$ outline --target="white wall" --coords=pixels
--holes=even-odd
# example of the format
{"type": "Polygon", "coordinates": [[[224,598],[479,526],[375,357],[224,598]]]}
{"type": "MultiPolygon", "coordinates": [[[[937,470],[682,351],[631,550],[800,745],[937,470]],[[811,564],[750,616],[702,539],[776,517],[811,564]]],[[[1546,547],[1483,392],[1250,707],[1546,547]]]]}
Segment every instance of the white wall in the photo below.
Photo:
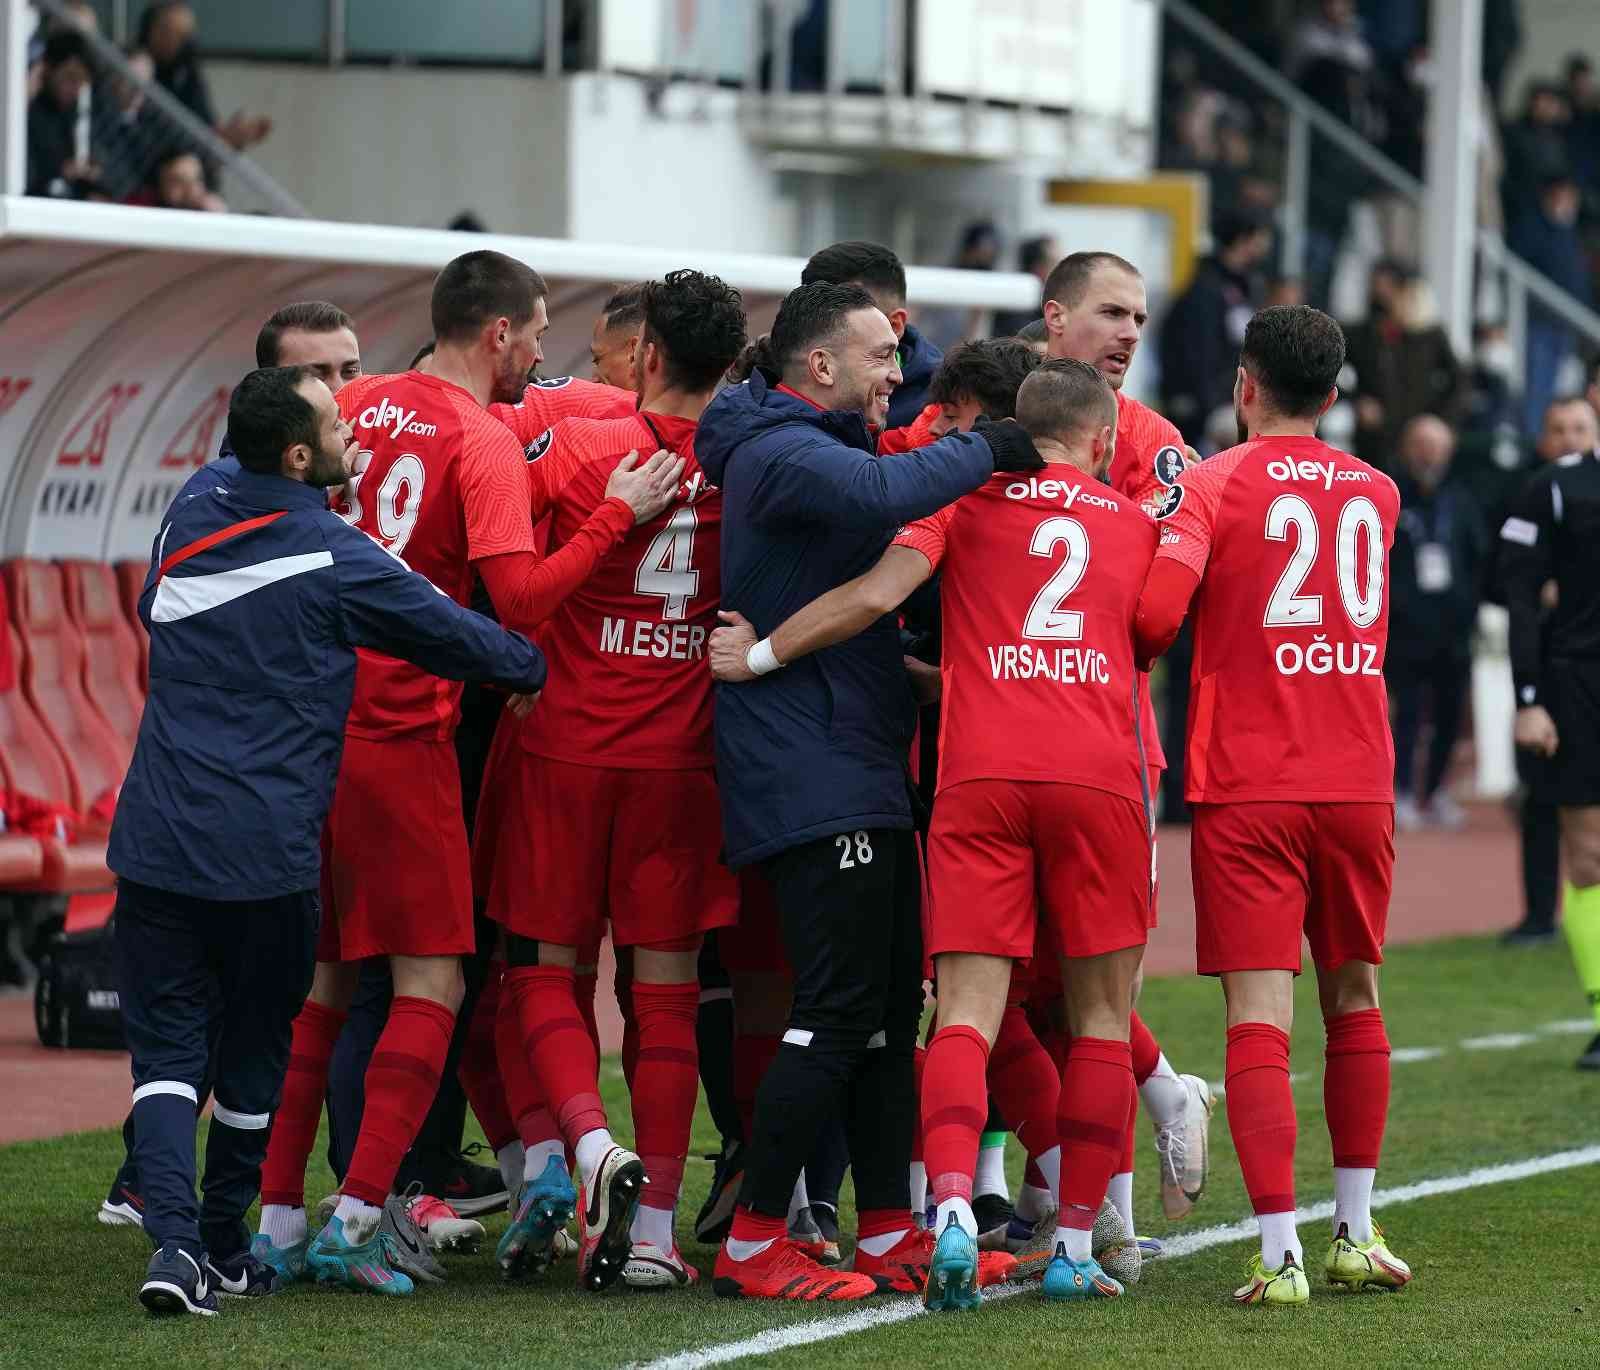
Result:
{"type": "Polygon", "coordinates": [[[1519,112],[1522,106],[1523,90],[1530,79],[1560,79],[1565,60],[1573,52],[1584,52],[1600,64],[1600,10],[1594,0],[1522,0],[1521,9],[1523,36],[1521,49],[1508,71],[1506,84],[1507,112],[1519,112]]]}
{"type": "Polygon", "coordinates": [[[473,210],[493,231],[536,236],[567,237],[567,98],[565,85],[522,73],[351,67],[335,70],[307,65],[216,61],[209,65],[209,80],[222,117],[241,107],[274,118],[274,133],[251,154],[319,219],[440,228],[462,210],[473,210]]]}

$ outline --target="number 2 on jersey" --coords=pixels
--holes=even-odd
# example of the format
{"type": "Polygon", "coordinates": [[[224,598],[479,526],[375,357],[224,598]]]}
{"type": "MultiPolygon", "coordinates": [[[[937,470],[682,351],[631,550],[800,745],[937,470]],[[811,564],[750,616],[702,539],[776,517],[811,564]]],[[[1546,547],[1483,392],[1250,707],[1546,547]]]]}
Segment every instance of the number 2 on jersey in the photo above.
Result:
{"type": "Polygon", "coordinates": [[[698,514],[693,507],[679,509],[658,532],[649,545],[636,571],[635,590],[640,596],[656,596],[663,599],[662,619],[670,621],[685,619],[688,602],[697,593],[700,573],[691,566],[698,514]]]}
{"type": "Polygon", "coordinates": [[[1077,518],[1055,516],[1040,523],[1034,530],[1029,547],[1030,555],[1047,558],[1054,556],[1057,547],[1064,543],[1068,549],[1065,559],[1036,595],[1027,613],[1023,630],[1024,637],[1034,639],[1078,641],[1083,637],[1083,616],[1081,612],[1061,608],[1063,604],[1081,582],[1087,568],[1090,552],[1087,532],[1077,518]]]}
{"type": "MultiPolygon", "coordinates": [[[[1375,505],[1364,496],[1349,500],[1340,511],[1336,537],[1336,572],[1340,598],[1347,616],[1355,628],[1368,628],[1376,622],[1382,608],[1384,568],[1382,523],[1375,505]],[[1366,552],[1367,571],[1364,590],[1357,575],[1358,543],[1366,552]]],[[[1291,527],[1295,533],[1295,548],[1268,601],[1263,624],[1268,627],[1320,626],[1323,621],[1323,596],[1300,593],[1318,555],[1319,530],[1315,514],[1305,498],[1295,494],[1282,494],[1267,509],[1265,535],[1269,541],[1287,541],[1291,527]]]]}

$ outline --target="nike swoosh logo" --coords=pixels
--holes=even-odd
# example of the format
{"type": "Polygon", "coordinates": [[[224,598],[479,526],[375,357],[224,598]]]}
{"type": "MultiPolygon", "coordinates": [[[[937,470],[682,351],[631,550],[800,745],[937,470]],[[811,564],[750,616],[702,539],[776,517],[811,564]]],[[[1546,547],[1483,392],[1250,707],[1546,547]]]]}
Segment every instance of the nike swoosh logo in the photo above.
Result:
{"type": "MultiPolygon", "coordinates": [[[[236,1280],[228,1278],[223,1272],[212,1266],[212,1271],[222,1292],[237,1295],[244,1294],[248,1288],[248,1279],[242,1276],[236,1280]]],[[[208,1291],[203,1282],[196,1296],[203,1299],[208,1291]]]]}
{"type": "Polygon", "coordinates": [[[399,1224],[395,1224],[394,1230],[399,1237],[403,1245],[415,1255],[420,1254],[421,1248],[399,1224]]]}

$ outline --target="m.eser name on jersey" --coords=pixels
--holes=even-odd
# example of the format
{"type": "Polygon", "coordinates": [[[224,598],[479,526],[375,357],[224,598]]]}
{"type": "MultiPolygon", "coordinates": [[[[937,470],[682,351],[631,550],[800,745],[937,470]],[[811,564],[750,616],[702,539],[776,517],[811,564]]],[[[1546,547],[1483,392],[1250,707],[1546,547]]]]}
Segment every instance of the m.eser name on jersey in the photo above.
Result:
{"type": "MultiPolygon", "coordinates": [[[[607,616],[601,622],[599,649],[613,654],[683,660],[703,659],[708,632],[705,626],[649,620],[632,620],[607,616]]],[[[676,575],[698,579],[698,573],[690,568],[696,520],[692,506],[718,489],[707,481],[703,472],[697,472],[680,487],[680,504],[647,552],[644,565],[656,568],[654,573],[664,577],[676,575]]],[[[673,596],[664,596],[664,613],[671,617],[673,596]]],[[[685,594],[692,597],[693,585],[684,586],[685,594]]]]}

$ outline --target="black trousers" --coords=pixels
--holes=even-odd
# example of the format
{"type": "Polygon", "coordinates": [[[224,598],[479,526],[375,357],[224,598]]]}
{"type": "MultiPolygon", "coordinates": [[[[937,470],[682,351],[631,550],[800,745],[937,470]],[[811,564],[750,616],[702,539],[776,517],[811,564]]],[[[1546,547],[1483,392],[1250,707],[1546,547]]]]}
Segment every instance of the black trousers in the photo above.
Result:
{"type": "Polygon", "coordinates": [[[228,1258],[249,1246],[244,1215],[257,1196],[272,1114],[278,1105],[294,1019],[309,989],[315,958],[319,903],[316,890],[256,901],[209,900],[167,892],[120,880],[114,917],[120,1000],[132,1060],[134,1157],[144,1197],[144,1228],[157,1247],[173,1242],[228,1258]],[[200,1090],[207,1073],[213,1031],[217,1031],[213,1111],[202,1182],[203,1202],[196,1203],[196,1119],[200,1090]]]}
{"type": "Polygon", "coordinates": [[[1412,796],[1424,804],[1431,800],[1445,777],[1463,720],[1471,676],[1470,658],[1448,648],[1418,658],[1390,657],[1384,671],[1395,698],[1394,740],[1396,757],[1395,789],[1398,797],[1412,796]],[[1421,788],[1415,787],[1415,762],[1425,712],[1431,728],[1421,788]]]}
{"type": "Polygon", "coordinates": [[[913,832],[878,829],[836,834],[791,849],[763,864],[778,906],[786,952],[794,971],[794,997],[787,1032],[759,1090],[741,1203],[768,1217],[786,1216],[795,1179],[813,1152],[820,1132],[830,1118],[843,1116],[860,1211],[904,1209],[909,1202],[908,1171],[915,1102],[912,1057],[922,1006],[922,958],[919,869],[913,832]]]}

